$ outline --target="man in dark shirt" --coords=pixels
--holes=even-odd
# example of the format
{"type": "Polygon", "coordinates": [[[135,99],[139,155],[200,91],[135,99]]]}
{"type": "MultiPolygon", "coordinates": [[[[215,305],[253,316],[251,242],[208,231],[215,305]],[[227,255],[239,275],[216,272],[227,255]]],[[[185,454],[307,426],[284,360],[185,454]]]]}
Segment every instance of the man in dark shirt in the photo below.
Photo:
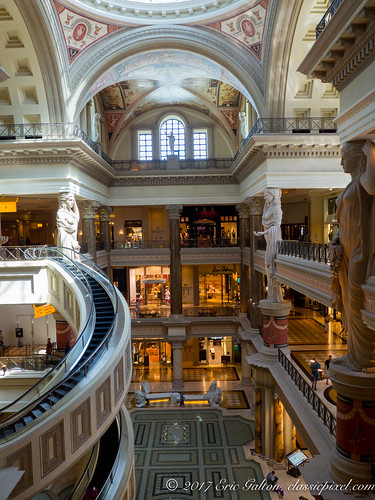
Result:
{"type": "Polygon", "coordinates": [[[328,359],[326,360],[324,365],[325,369],[326,379],[326,385],[329,385],[329,376],[330,378],[329,371],[329,367],[332,360],[332,355],[329,355],[328,359]]]}

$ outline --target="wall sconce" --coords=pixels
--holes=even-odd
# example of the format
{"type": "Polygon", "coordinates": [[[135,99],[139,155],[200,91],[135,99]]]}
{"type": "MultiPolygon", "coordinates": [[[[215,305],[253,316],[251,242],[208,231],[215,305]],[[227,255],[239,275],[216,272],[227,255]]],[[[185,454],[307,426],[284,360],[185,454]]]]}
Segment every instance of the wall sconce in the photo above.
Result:
{"type": "Polygon", "coordinates": [[[83,235],[83,231],[81,229],[79,232],[79,236],[82,236],[83,235]]]}
{"type": "Polygon", "coordinates": [[[124,233],[124,232],[121,228],[121,230],[119,230],[119,234],[121,237],[124,233]]]}

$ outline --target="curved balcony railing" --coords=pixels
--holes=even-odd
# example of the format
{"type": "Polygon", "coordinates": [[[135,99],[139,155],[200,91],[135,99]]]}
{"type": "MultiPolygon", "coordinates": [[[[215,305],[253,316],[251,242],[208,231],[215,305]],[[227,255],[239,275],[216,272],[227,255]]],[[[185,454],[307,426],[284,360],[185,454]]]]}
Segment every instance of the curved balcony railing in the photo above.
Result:
{"type": "MultiPolygon", "coordinates": [[[[152,160],[148,161],[130,160],[114,160],[110,163],[114,169],[119,172],[129,171],[138,172],[153,170],[167,170],[168,166],[168,162],[165,160],[152,160]]],[[[197,170],[220,169],[229,169],[233,162],[232,158],[227,159],[213,158],[208,159],[194,159],[178,160],[178,170],[197,170]]]]}
{"type": "Polygon", "coordinates": [[[290,361],[283,352],[279,348],[278,353],[278,360],[287,372],[297,386],[300,391],[325,425],[333,436],[336,436],[336,418],[326,406],[322,402],[317,394],[302,376],[294,365],[290,361]]]}
{"type": "Polygon", "coordinates": [[[235,160],[240,154],[253,135],[260,134],[280,134],[303,133],[337,133],[337,126],[332,119],[321,117],[308,117],[306,118],[259,118],[246,138],[243,142],[241,147],[237,152],[234,158],[235,160]]]}
{"type": "Polygon", "coordinates": [[[303,242],[292,240],[283,240],[278,243],[278,254],[285,255],[318,262],[322,262],[326,264],[329,262],[330,254],[330,249],[329,245],[325,244],[317,244],[309,242],[303,242]]]}
{"type": "Polygon", "coordinates": [[[181,248],[201,248],[208,247],[212,248],[225,247],[238,247],[238,238],[205,238],[201,237],[203,238],[183,239],[181,242],[181,248]]]}
{"type": "Polygon", "coordinates": [[[130,241],[115,241],[113,245],[113,249],[150,249],[165,248],[169,248],[169,240],[158,240],[154,240],[130,241]]]}
{"type": "MultiPolygon", "coordinates": [[[[94,366],[94,362],[104,353],[115,326],[118,300],[115,288],[109,278],[90,260],[70,249],[41,247],[16,248],[2,247],[0,251],[0,260],[51,260],[56,262],[82,284],[86,293],[91,299],[91,306],[86,324],[71,351],[35,385],[13,402],[0,409],[0,438],[6,438],[25,425],[24,417],[30,414],[36,407],[43,408],[45,412],[48,408],[52,407],[62,396],[56,399],[56,391],[80,372],[78,380],[87,375],[88,371],[94,366]],[[99,343],[90,351],[86,351],[93,335],[96,319],[92,287],[90,283],[91,274],[95,274],[95,281],[101,284],[111,300],[113,308],[113,319],[108,329],[99,343]],[[57,383],[50,384],[52,377],[57,383]],[[19,405],[23,405],[22,409],[18,411],[19,405]],[[24,401],[29,401],[25,406],[24,401]],[[7,418],[6,414],[11,414],[7,418]]],[[[70,383],[70,389],[76,385],[77,381],[70,383]]]]}
{"type": "Polygon", "coordinates": [[[337,11],[340,6],[343,2],[343,0],[331,0],[331,2],[328,8],[323,17],[319,23],[316,28],[316,38],[317,40],[326,27],[337,11]]]}

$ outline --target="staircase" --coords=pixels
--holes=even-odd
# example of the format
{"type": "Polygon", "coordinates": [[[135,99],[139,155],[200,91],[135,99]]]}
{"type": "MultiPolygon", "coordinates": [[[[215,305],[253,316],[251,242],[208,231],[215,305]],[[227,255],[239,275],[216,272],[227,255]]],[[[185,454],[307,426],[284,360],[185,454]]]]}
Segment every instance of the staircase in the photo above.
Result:
{"type": "MultiPolygon", "coordinates": [[[[86,282],[90,287],[93,305],[93,312],[95,319],[93,330],[90,340],[84,347],[82,354],[75,365],[63,379],[21,410],[13,414],[12,405],[26,399],[30,390],[12,403],[1,409],[0,434],[0,439],[8,438],[13,434],[22,430],[33,422],[41,417],[70,392],[79,383],[105,351],[111,333],[115,318],[115,308],[104,286],[92,276],[88,269],[82,264],[63,264],[61,259],[57,259],[66,271],[70,272],[74,277],[86,282]],[[6,413],[12,413],[8,418],[6,413]]],[[[43,386],[47,377],[51,377],[51,371],[37,384],[43,386]]],[[[62,360],[52,371],[57,370],[65,360],[62,360]]]]}

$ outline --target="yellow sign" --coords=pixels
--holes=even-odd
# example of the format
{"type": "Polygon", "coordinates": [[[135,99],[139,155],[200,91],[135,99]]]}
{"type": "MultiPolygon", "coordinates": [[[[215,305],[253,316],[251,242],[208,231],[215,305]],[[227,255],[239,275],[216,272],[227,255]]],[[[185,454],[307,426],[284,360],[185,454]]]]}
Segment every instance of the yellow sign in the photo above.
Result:
{"type": "Polygon", "coordinates": [[[56,311],[56,310],[52,305],[48,304],[48,305],[37,306],[33,305],[34,310],[35,318],[38,318],[52,313],[56,311]]]}
{"type": "Polygon", "coordinates": [[[3,194],[0,199],[0,213],[9,212],[17,212],[17,204],[18,198],[5,198],[3,194]]]}

